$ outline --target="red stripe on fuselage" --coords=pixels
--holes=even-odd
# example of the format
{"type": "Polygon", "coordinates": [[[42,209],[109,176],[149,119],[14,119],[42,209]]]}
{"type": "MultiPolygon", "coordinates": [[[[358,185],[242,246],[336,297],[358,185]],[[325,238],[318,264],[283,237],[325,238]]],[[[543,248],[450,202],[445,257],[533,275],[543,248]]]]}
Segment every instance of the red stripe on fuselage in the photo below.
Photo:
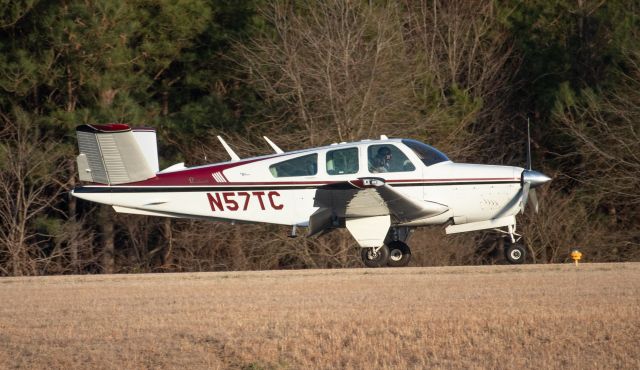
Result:
{"type": "MultiPolygon", "coordinates": [[[[346,182],[348,181],[282,181],[260,182],[233,182],[221,183],[217,182],[210,175],[211,171],[210,169],[205,173],[209,174],[205,181],[199,182],[194,178],[190,183],[188,177],[186,181],[169,181],[165,178],[157,178],[146,180],[141,182],[117,185],[112,187],[151,187],[174,186],[183,186],[187,187],[196,186],[228,187],[237,186],[287,186],[296,185],[319,186],[346,182]]],[[[451,178],[447,179],[407,179],[385,180],[385,183],[391,184],[412,183],[416,183],[416,187],[426,183],[444,183],[453,182],[457,183],[474,182],[507,182],[520,181],[520,178],[451,178]]],[[[182,180],[185,178],[182,177],[175,180],[182,180]]]]}
{"type": "Polygon", "coordinates": [[[121,186],[183,186],[206,185],[213,185],[220,184],[212,177],[212,173],[218,172],[224,177],[221,171],[239,166],[271,158],[264,158],[225,163],[216,165],[210,165],[173,172],[165,173],[159,173],[153,178],[138,182],[123,184],[121,186]]]}
{"type": "Polygon", "coordinates": [[[411,179],[389,180],[384,180],[388,183],[396,182],[400,183],[405,182],[453,182],[476,181],[519,181],[519,178],[452,178],[448,179],[411,179]]]}

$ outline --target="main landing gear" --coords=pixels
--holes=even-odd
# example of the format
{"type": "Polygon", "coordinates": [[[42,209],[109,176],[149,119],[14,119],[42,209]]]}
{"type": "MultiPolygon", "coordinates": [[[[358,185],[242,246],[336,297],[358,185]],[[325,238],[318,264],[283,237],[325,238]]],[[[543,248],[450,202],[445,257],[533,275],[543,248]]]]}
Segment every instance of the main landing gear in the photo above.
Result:
{"type": "Polygon", "coordinates": [[[411,257],[411,252],[409,246],[405,243],[399,240],[397,241],[390,242],[388,246],[390,250],[389,258],[387,264],[390,267],[403,267],[407,266],[410,261],[411,257]]]}
{"type": "Polygon", "coordinates": [[[411,252],[408,245],[401,241],[394,241],[377,248],[361,248],[361,257],[366,267],[382,267],[386,266],[393,267],[403,267],[407,266],[411,258],[411,252]]]}
{"type": "Polygon", "coordinates": [[[388,245],[384,245],[377,248],[361,248],[361,257],[365,265],[365,266],[373,268],[378,267],[382,267],[386,265],[389,259],[390,251],[388,245]]]}
{"type": "Polygon", "coordinates": [[[411,257],[411,252],[410,247],[404,242],[410,237],[412,230],[403,226],[402,228],[393,228],[390,232],[382,246],[377,248],[361,248],[361,257],[366,267],[382,267],[386,266],[393,267],[404,267],[409,264],[411,257]]]}

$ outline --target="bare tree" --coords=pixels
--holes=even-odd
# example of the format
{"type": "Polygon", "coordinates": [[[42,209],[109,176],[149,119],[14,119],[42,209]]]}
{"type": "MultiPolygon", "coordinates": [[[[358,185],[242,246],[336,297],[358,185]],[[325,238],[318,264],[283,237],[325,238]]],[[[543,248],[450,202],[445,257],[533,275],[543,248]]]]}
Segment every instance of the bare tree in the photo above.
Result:
{"type": "Polygon", "coordinates": [[[605,91],[585,90],[577,97],[568,89],[562,89],[562,101],[557,105],[554,118],[567,138],[566,155],[560,159],[566,161],[567,177],[577,183],[579,191],[578,195],[589,211],[588,223],[591,227],[587,234],[592,235],[597,228],[603,229],[603,236],[599,239],[598,248],[594,250],[600,260],[631,260],[639,258],[640,232],[637,227],[640,217],[640,115],[640,53],[636,52],[628,55],[626,62],[627,67],[618,76],[618,82],[613,89],[605,91]]]}
{"type": "Polygon", "coordinates": [[[51,253],[52,256],[58,256],[43,273],[78,273],[95,271],[99,271],[100,260],[95,252],[94,245],[96,238],[95,233],[86,217],[81,218],[69,219],[61,225],[60,229],[54,236],[55,248],[55,252],[51,253]]]}
{"type": "Polygon", "coordinates": [[[240,63],[248,73],[251,81],[258,86],[275,113],[268,116],[272,125],[282,133],[286,127],[290,141],[313,145],[338,140],[352,140],[369,136],[393,127],[392,133],[402,132],[400,114],[404,102],[409,96],[408,84],[410,76],[404,73],[406,62],[398,19],[399,14],[396,6],[371,7],[361,2],[343,0],[309,3],[275,2],[264,10],[264,15],[271,25],[275,34],[265,34],[244,45],[239,45],[240,63]]]}
{"type": "Polygon", "coordinates": [[[47,232],[36,228],[36,221],[42,221],[46,210],[56,212],[55,206],[67,186],[69,180],[65,178],[65,150],[57,143],[43,137],[29,115],[24,111],[16,109],[11,116],[5,114],[1,116],[4,127],[0,149],[0,220],[2,224],[0,228],[0,273],[14,275],[32,275],[40,273],[42,266],[55,255],[47,254],[42,247],[51,241],[51,236],[47,232]]]}
{"type": "Polygon", "coordinates": [[[620,85],[614,89],[606,92],[585,91],[579,99],[565,91],[564,109],[557,109],[555,119],[561,123],[564,132],[570,136],[576,149],[575,154],[570,154],[568,160],[579,161],[580,165],[573,174],[588,189],[595,203],[604,203],[614,206],[640,206],[640,129],[640,52],[629,56],[627,60],[629,67],[626,73],[620,76],[620,85]]]}
{"type": "Polygon", "coordinates": [[[273,3],[262,11],[275,32],[258,36],[251,42],[238,46],[240,64],[271,106],[272,112],[260,128],[273,127],[283,133],[286,129],[288,141],[312,145],[336,141],[360,139],[383,133],[424,139],[460,157],[476,154],[486,134],[501,132],[506,124],[504,104],[513,67],[507,63],[511,55],[511,45],[491,3],[476,1],[421,2],[391,3],[383,5],[344,0],[331,0],[326,2],[297,4],[281,1],[273,3]]]}
{"type": "Polygon", "coordinates": [[[515,71],[514,66],[508,61],[513,58],[512,45],[507,31],[501,25],[493,2],[463,0],[437,1],[405,1],[403,14],[406,49],[411,62],[413,104],[406,110],[418,116],[414,119],[421,123],[420,130],[412,134],[430,141],[455,157],[478,156],[480,147],[500,152],[503,137],[502,133],[509,123],[505,105],[510,92],[509,83],[515,71]]]}

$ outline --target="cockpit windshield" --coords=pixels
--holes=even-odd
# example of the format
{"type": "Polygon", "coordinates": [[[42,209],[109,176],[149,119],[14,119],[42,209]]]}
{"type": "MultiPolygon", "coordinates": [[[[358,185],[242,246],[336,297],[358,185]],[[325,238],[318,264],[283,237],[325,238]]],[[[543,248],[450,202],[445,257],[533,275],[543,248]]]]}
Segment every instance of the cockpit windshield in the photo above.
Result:
{"type": "Polygon", "coordinates": [[[423,163],[427,166],[442,162],[449,161],[449,159],[446,155],[434,148],[421,142],[415,140],[409,139],[403,139],[402,142],[411,149],[421,159],[423,163]]]}

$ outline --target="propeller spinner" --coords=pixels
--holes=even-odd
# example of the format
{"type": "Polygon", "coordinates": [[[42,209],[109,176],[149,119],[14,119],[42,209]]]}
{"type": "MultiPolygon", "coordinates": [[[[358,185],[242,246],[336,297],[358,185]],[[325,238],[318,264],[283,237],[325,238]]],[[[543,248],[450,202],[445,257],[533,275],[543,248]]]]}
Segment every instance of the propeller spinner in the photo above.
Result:
{"type": "Polygon", "coordinates": [[[551,180],[551,178],[537,171],[532,170],[530,129],[529,121],[527,118],[527,132],[528,136],[527,149],[527,167],[522,173],[521,177],[522,187],[521,210],[523,214],[527,202],[531,202],[534,209],[537,214],[539,208],[538,201],[535,188],[551,180]]]}

